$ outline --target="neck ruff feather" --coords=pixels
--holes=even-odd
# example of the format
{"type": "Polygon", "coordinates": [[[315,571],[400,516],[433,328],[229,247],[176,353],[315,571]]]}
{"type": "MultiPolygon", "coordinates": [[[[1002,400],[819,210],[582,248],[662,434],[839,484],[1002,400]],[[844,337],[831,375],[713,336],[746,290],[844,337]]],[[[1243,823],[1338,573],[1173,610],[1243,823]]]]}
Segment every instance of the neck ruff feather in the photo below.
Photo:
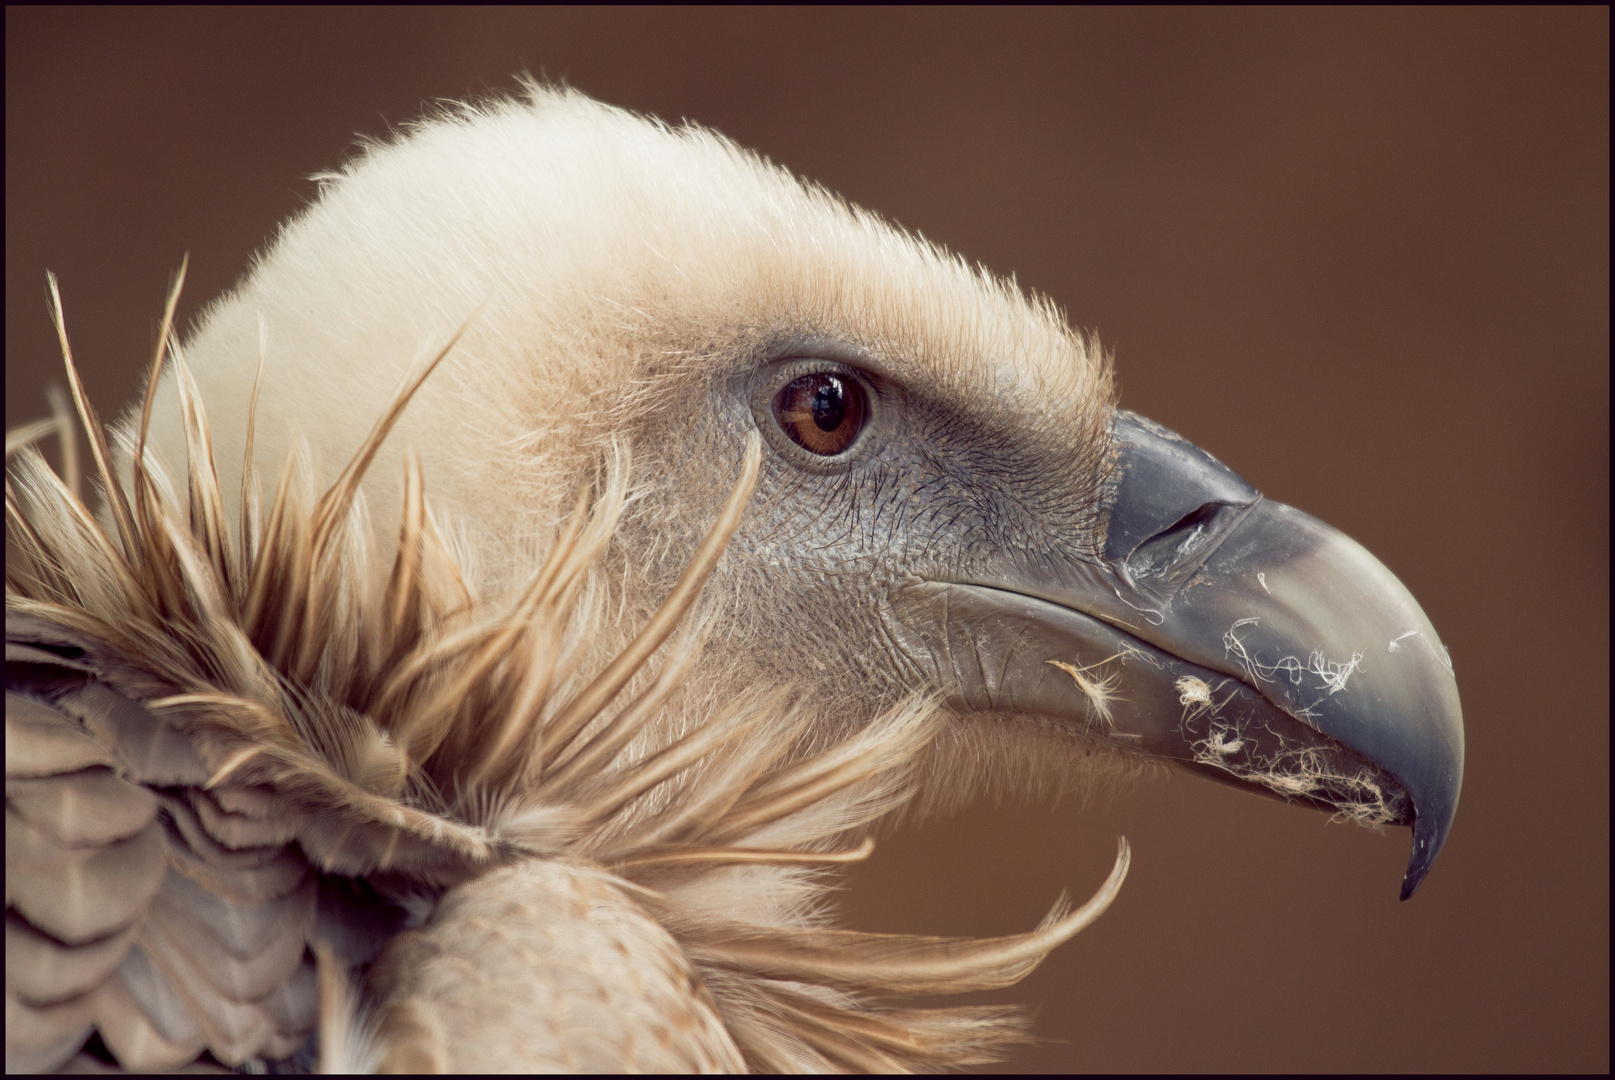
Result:
{"type": "MultiPolygon", "coordinates": [[[[759,688],[670,733],[655,723],[702,649],[702,619],[689,613],[745,510],[757,472],[760,446],[753,435],[730,497],[671,593],[628,646],[600,668],[587,647],[605,608],[591,576],[625,505],[627,453],[603,462],[536,574],[511,596],[477,597],[429,507],[418,462],[406,458],[403,513],[389,570],[371,550],[359,485],[374,455],[413,393],[450,347],[408,380],[334,484],[317,493],[307,455],[291,455],[265,507],[253,469],[250,420],[239,523],[226,522],[203,403],[170,338],[175,286],[147,387],[155,389],[166,350],[174,355],[189,469],[180,489],[143,452],[151,389],[124,485],[116,479],[111,448],[75,373],[57,300],[57,318],[78,418],[87,430],[104,503],[100,520],[80,500],[71,461],[64,483],[29,442],[68,421],[65,415],[8,438],[7,618],[25,638],[36,625],[78,646],[161,721],[188,739],[205,767],[207,793],[267,792],[265,811],[320,875],[365,880],[428,926],[466,906],[451,904],[508,868],[540,861],[592,874],[670,935],[723,1029],[708,1066],[776,1071],[911,1071],[988,1062],[1025,1036],[1025,1021],[1010,1008],[909,1009],[872,1004],[875,996],[966,992],[1011,985],[1108,907],[1128,867],[1125,842],[1109,881],[1077,911],[1061,901],[1034,932],[985,940],[856,933],[822,926],[826,868],[869,855],[868,827],[914,794],[916,760],[939,724],[933,704],[916,697],[828,745],[783,688],[759,688]],[[772,921],[737,921],[711,898],[752,888],[786,896],[772,921]]],[[[414,952],[384,945],[380,956],[344,955],[314,929],[308,943],[317,960],[321,1065],[452,1065],[454,1034],[412,1025],[396,1006],[414,952]],[[355,1009],[349,979],[363,980],[364,1009],[355,1009]]],[[[206,1044],[222,1060],[261,1057],[307,1030],[244,1048],[206,1044]]]]}

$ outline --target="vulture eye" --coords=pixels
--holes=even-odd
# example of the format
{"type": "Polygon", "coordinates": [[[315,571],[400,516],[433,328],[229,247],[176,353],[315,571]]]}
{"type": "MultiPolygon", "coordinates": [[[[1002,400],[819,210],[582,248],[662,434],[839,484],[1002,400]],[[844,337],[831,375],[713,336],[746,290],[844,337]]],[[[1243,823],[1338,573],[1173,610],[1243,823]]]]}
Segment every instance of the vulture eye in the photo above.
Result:
{"type": "Polygon", "coordinates": [[[865,426],[869,412],[864,389],[855,379],[833,372],[822,372],[801,376],[788,383],[774,397],[772,407],[775,420],[794,443],[815,454],[828,457],[840,454],[852,446],[865,426]]]}

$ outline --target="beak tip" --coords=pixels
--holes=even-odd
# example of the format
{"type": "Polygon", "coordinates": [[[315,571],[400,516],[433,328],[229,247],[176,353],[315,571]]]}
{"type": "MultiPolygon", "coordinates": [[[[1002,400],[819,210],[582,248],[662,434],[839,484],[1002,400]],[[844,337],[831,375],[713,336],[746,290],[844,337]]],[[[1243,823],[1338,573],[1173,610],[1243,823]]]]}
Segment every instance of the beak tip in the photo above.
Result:
{"type": "Polygon", "coordinates": [[[1413,896],[1423,879],[1429,867],[1425,866],[1415,868],[1410,865],[1401,887],[1400,894],[1400,901],[1407,901],[1413,896]]]}
{"type": "Polygon", "coordinates": [[[1401,888],[1400,899],[1405,901],[1411,898],[1421,885],[1442,848],[1453,817],[1454,805],[1449,804],[1444,814],[1421,814],[1416,818],[1413,828],[1413,844],[1408,865],[1401,888]]]}

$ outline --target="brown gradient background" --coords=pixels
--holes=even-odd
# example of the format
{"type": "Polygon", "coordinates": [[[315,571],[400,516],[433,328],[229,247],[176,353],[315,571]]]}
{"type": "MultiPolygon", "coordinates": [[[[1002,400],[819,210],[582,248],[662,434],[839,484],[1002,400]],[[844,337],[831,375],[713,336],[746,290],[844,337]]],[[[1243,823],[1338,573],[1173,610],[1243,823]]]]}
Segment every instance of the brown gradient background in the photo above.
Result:
{"type": "Polygon", "coordinates": [[[1609,14],[1607,9],[1365,11],[97,10],[6,10],[6,424],[44,414],[43,385],[60,377],[42,290],[47,267],[59,273],[76,351],[92,396],[109,415],[135,394],[171,269],[192,253],[185,318],[242,272],[252,252],[313,194],[304,176],[342,160],[356,133],[382,134],[433,99],[508,89],[520,69],[561,78],[615,105],[708,124],[858,202],[1052,296],[1115,351],[1126,403],[1208,448],[1266,492],[1339,526],[1380,556],[1421,600],[1453,653],[1467,717],[1469,775],[1451,840],[1418,898],[1397,903],[1408,834],[1375,835],[1179,774],[1078,804],[977,809],[890,838],[841,894],[847,923],[866,929],[995,935],[1029,928],[1064,887],[1084,896],[1104,877],[1119,833],[1135,844],[1134,870],[1113,910],[1001,1000],[1035,1003],[1044,1040],[1011,1062],[1033,1070],[1608,1070],[1608,696],[1609,14]]]}

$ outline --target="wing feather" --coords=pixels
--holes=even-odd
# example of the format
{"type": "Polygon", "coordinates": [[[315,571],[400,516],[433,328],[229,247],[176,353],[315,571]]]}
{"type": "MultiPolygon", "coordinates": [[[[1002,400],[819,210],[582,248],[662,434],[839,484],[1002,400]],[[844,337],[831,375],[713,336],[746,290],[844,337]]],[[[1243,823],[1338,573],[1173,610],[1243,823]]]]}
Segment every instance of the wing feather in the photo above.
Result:
{"type": "Polygon", "coordinates": [[[19,914],[14,911],[7,913],[5,936],[7,983],[20,998],[37,1006],[61,1003],[95,988],[118,967],[135,941],[135,929],[133,925],[104,937],[76,946],[67,945],[34,928],[19,914]]]}
{"type": "Polygon", "coordinates": [[[191,1062],[205,1049],[227,1065],[290,1055],[306,1042],[318,1012],[309,945],[316,928],[317,878],[292,840],[300,817],[270,793],[249,786],[204,790],[211,772],[196,740],[124,693],[106,675],[151,694],[152,681],[97,662],[106,650],[81,634],[33,620],[8,620],[7,710],[7,965],[8,1069],[34,1071],[60,1067],[96,1028],[124,1068],[169,1069],[191,1062]]]}
{"type": "Polygon", "coordinates": [[[37,827],[48,831],[64,844],[74,847],[98,846],[130,838],[145,830],[155,819],[157,805],[155,797],[144,787],[119,778],[108,768],[91,768],[52,777],[7,779],[6,800],[22,819],[37,827]]]}

